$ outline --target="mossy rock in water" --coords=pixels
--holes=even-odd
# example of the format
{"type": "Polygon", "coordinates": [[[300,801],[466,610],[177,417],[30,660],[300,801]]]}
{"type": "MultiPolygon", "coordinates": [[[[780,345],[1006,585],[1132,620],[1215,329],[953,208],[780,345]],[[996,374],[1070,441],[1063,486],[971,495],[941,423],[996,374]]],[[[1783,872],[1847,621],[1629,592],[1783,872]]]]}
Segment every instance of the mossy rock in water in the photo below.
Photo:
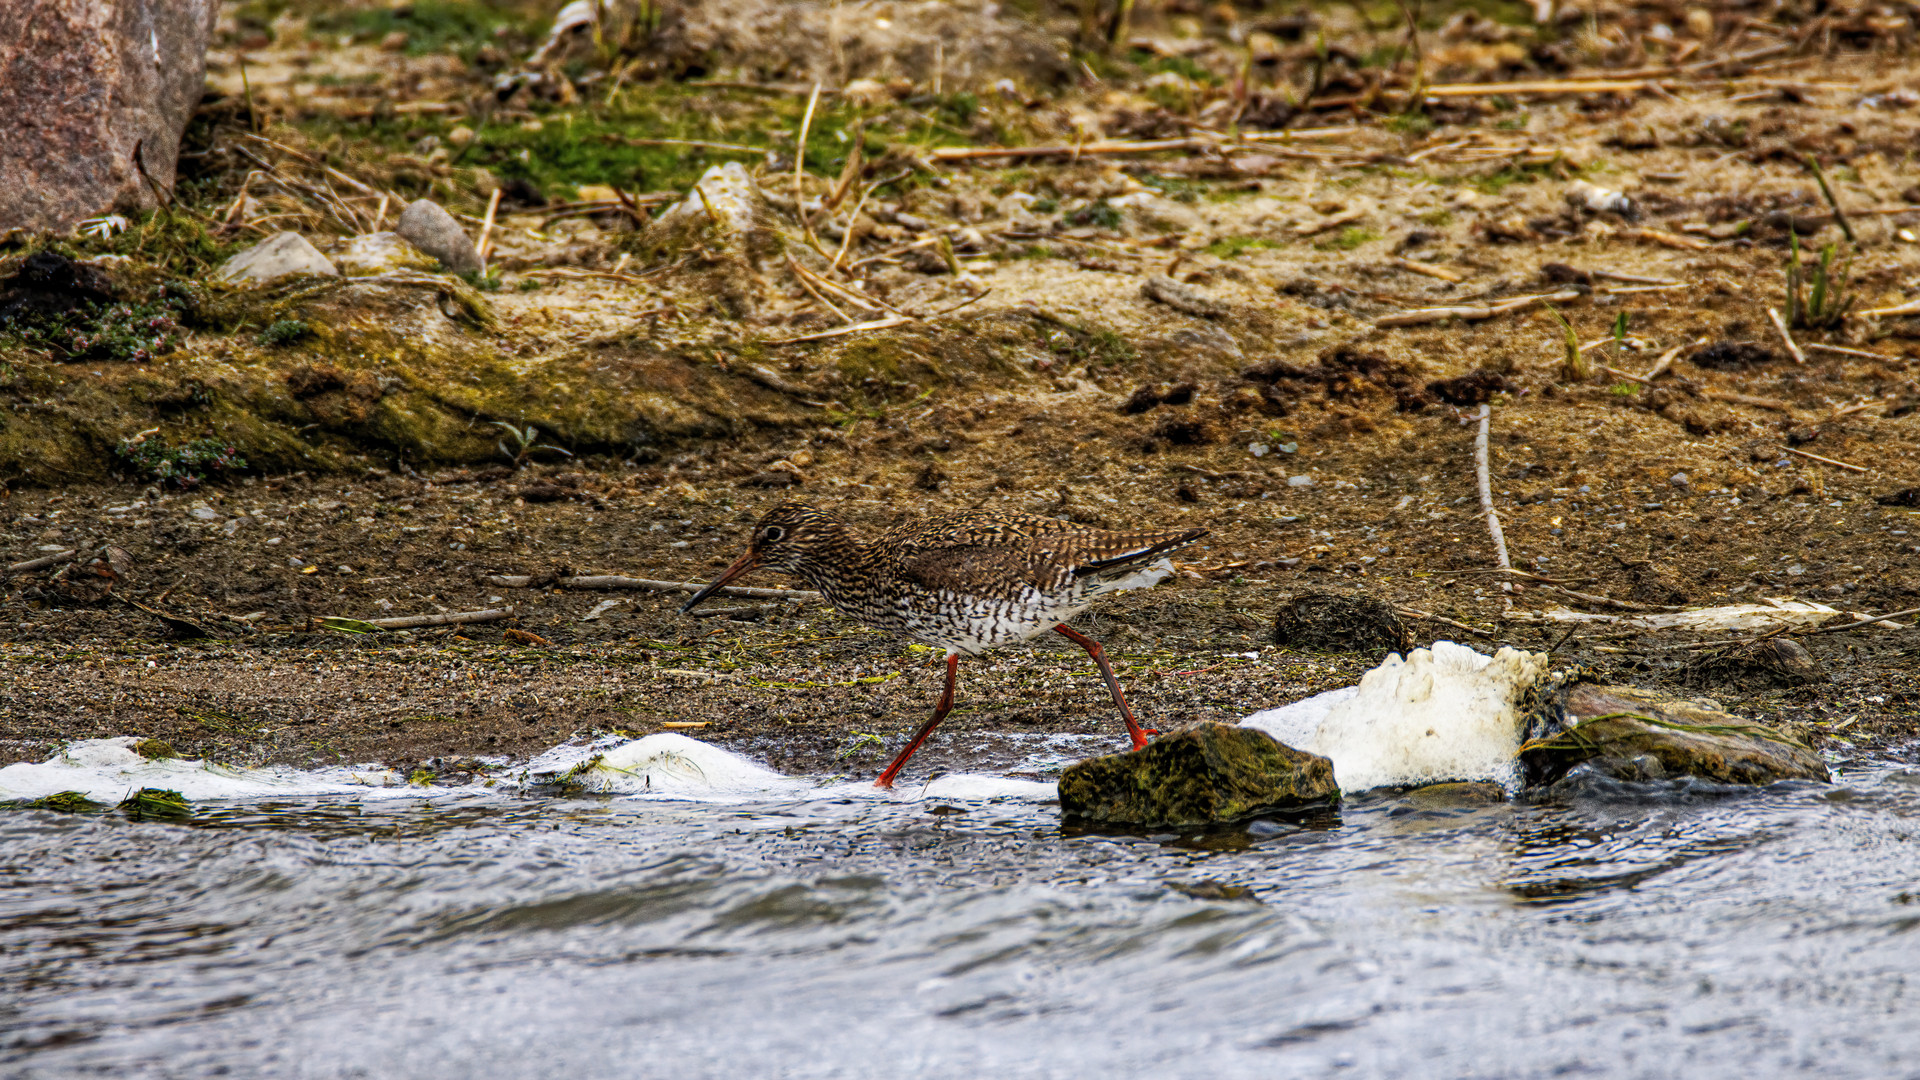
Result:
{"type": "Polygon", "coordinates": [[[1560,692],[1566,723],[1558,730],[1526,742],[1518,753],[1529,788],[1554,785],[1578,769],[1586,774],[1632,781],[1659,781],[1692,777],[1724,784],[1761,785],[1791,778],[1827,782],[1832,776],[1824,761],[1808,747],[1775,728],[1745,723],[1710,702],[1691,700],[1652,690],[1586,682],[1564,687],[1560,692]]]}
{"type": "Polygon", "coordinates": [[[143,788],[121,802],[117,807],[131,819],[137,821],[153,820],[172,821],[183,820],[191,816],[192,806],[179,792],[166,789],[143,788]]]}
{"type": "Polygon", "coordinates": [[[1273,642],[1286,646],[1336,652],[1358,652],[1382,657],[1391,652],[1405,653],[1413,647],[1412,634],[1393,606],[1372,596],[1315,590],[1297,595],[1282,604],[1274,620],[1273,642]]]}
{"type": "Polygon", "coordinates": [[[1081,761],[1063,772],[1058,786],[1064,814],[1099,822],[1145,826],[1178,826],[1234,822],[1270,812],[1339,799],[1330,760],[1288,747],[1257,729],[1207,722],[1152,741],[1143,749],[1081,761]]]}
{"type": "Polygon", "coordinates": [[[1742,690],[1757,690],[1793,687],[1828,682],[1828,676],[1819,662],[1800,643],[1784,638],[1770,638],[1717,651],[1693,661],[1686,669],[1685,680],[1689,685],[1704,687],[1725,687],[1742,690]]]}

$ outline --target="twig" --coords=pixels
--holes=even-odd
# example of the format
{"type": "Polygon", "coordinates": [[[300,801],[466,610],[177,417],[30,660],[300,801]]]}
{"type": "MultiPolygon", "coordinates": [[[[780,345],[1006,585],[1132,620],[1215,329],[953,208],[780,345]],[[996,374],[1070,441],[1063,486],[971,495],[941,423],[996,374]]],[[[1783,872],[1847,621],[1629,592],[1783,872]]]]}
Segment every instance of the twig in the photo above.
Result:
{"type": "Polygon", "coordinates": [[[983,299],[993,291],[990,287],[978,294],[959,303],[932,313],[925,318],[934,318],[950,314],[966,307],[983,299]]]}
{"type": "Polygon", "coordinates": [[[681,146],[700,149],[742,153],[758,156],[764,156],[768,149],[736,144],[706,141],[663,138],[650,139],[619,136],[613,140],[629,146],[681,146]]]}
{"type": "Polygon", "coordinates": [[[1790,447],[1781,447],[1785,452],[1797,455],[1816,462],[1861,473],[1870,473],[1869,469],[1807,452],[1790,447]]]}
{"type": "Polygon", "coordinates": [[[1649,385],[1667,371],[1673,362],[1684,349],[1686,345],[1677,345],[1664,352],[1647,371],[1640,377],[1649,385]]]}
{"type": "Polygon", "coordinates": [[[1859,358],[1898,362],[1904,358],[1870,351],[1818,343],[1808,343],[1804,348],[1859,358]]]}
{"type": "MultiPolygon", "coordinates": [[[[1468,97],[1578,94],[1632,92],[1659,88],[1656,82],[1641,80],[1607,79],[1603,80],[1558,80],[1499,83],[1443,84],[1425,87],[1420,93],[1427,97],[1468,97]]],[[[1389,91],[1385,93],[1406,93],[1403,91],[1389,91]]]]}
{"type": "Polygon", "coordinates": [[[1672,279],[1605,270],[1592,270],[1590,275],[1595,278],[1638,285],[1672,286],[1684,283],[1672,279]]]}
{"type": "Polygon", "coordinates": [[[1888,307],[1878,308],[1855,312],[1851,313],[1850,317],[1859,318],[1878,316],[1905,316],[1920,315],[1920,300],[1915,300],[1888,307]]]}
{"type": "Polygon", "coordinates": [[[1769,318],[1788,351],[1797,363],[1802,365],[1806,364],[1806,358],[1799,346],[1792,337],[1784,320],[1777,309],[1768,306],[1766,310],[1769,318]]]}
{"type": "Polygon", "coordinates": [[[1652,386],[1652,380],[1646,376],[1634,374],[1605,365],[1600,365],[1599,370],[1609,375],[1645,385],[1652,386]]]}
{"type": "Polygon", "coordinates": [[[842,242],[830,265],[830,271],[838,271],[841,263],[848,251],[854,235],[856,221],[861,210],[871,195],[878,187],[893,183],[912,175],[913,170],[908,169],[889,177],[877,180],[865,188],[848,216],[848,225],[843,234],[842,242]]]}
{"type": "Polygon", "coordinates": [[[512,618],[515,614],[515,607],[509,606],[504,608],[462,612],[444,613],[365,620],[369,624],[385,629],[408,629],[422,627],[479,623],[497,621],[512,618]]]}
{"type": "Polygon", "coordinates": [[[27,573],[47,568],[69,560],[76,554],[76,549],[67,549],[41,557],[12,564],[6,567],[5,573],[10,574],[27,573]]]}
{"type": "Polygon", "coordinates": [[[1563,595],[1575,599],[1629,611],[1650,612],[1669,612],[1682,610],[1681,608],[1646,605],[1616,599],[1601,595],[1582,592],[1560,586],[1542,585],[1541,589],[1563,595]]]}
{"type": "Polygon", "coordinates": [[[481,263],[480,276],[485,279],[490,245],[490,236],[494,226],[497,211],[502,195],[502,189],[496,186],[490,196],[488,206],[476,248],[476,252],[481,263]]]}
{"type": "Polygon", "coordinates": [[[1727,391],[1703,390],[1701,396],[1708,399],[1782,412],[1790,412],[1792,407],[1788,402],[1727,391]]]}
{"type": "MultiPolygon", "coordinates": [[[[1483,402],[1480,406],[1478,417],[1478,431],[1475,443],[1475,469],[1480,500],[1495,551],[1497,565],[1503,570],[1510,569],[1510,560],[1496,509],[1493,503],[1489,472],[1489,450],[1490,404],[1483,402]]],[[[1501,581],[1502,591],[1510,593],[1513,587],[1509,581],[1501,581]]]]}
{"type": "Polygon", "coordinates": [[[795,278],[804,290],[817,302],[829,310],[844,323],[850,324],[854,321],[848,315],[819,292],[814,287],[805,275],[797,272],[797,263],[795,278]]]}
{"type": "Polygon", "coordinates": [[[806,150],[806,142],[821,90],[821,83],[816,82],[809,98],[796,144],[796,155],[794,176],[795,210],[803,227],[803,231],[811,246],[825,258],[826,253],[814,232],[809,214],[804,204],[803,173],[806,150]]]}
{"type": "Polygon", "coordinates": [[[756,606],[720,608],[706,608],[686,613],[695,618],[706,618],[725,617],[746,614],[761,614],[778,609],[776,605],[758,605],[756,606]]]}
{"type": "MultiPolygon", "coordinates": [[[[555,579],[552,584],[558,587],[576,589],[631,589],[661,592],[697,592],[706,586],[698,582],[679,582],[612,575],[582,575],[555,579]]],[[[727,586],[720,590],[721,595],[761,599],[814,600],[821,598],[817,591],[727,586]]],[[[488,575],[485,580],[490,584],[510,588],[527,587],[541,580],[532,575],[488,575]]]]}
{"type": "Polygon", "coordinates": [[[1388,260],[1391,264],[1401,269],[1414,273],[1434,278],[1451,283],[1458,283],[1464,280],[1464,275],[1433,264],[1398,257],[1388,260]]]}
{"type": "Polygon", "coordinates": [[[1711,244],[1695,238],[1651,228],[1643,227],[1629,230],[1627,235],[1675,249],[1695,251],[1710,250],[1711,244]]]}
{"type": "Polygon", "coordinates": [[[1495,636],[1490,632],[1483,630],[1431,613],[1407,607],[1396,607],[1395,612],[1403,617],[1437,622],[1485,637],[1491,638],[1495,636]]]}
{"type": "Polygon", "coordinates": [[[1878,623],[1887,623],[1895,629],[1903,629],[1907,627],[1892,626],[1891,619],[1920,615],[1920,607],[1896,612],[1880,616],[1864,618],[1852,623],[1820,628],[1804,632],[1806,634],[1822,634],[1846,631],[1878,623]]]}
{"type": "Polygon", "coordinates": [[[766,345],[784,345],[832,338],[861,331],[883,329],[906,324],[913,320],[902,316],[890,316],[890,317],[853,324],[826,331],[791,338],[767,340],[766,345]]]}
{"type": "Polygon", "coordinates": [[[1199,138],[1136,141],[1110,140],[1078,144],[1062,144],[1021,147],[940,147],[932,149],[929,156],[934,162],[966,160],[995,157],[1061,157],[1072,158],[1088,155],[1128,154],[1200,149],[1217,145],[1214,140],[1199,138]]]}
{"type": "Polygon", "coordinates": [[[1577,291],[1570,290],[1560,292],[1509,298],[1488,303],[1417,309],[1383,316],[1375,320],[1374,326],[1382,328],[1421,325],[1456,318],[1466,321],[1480,321],[1513,311],[1533,303],[1544,301],[1571,301],[1581,296],[1577,291]]]}

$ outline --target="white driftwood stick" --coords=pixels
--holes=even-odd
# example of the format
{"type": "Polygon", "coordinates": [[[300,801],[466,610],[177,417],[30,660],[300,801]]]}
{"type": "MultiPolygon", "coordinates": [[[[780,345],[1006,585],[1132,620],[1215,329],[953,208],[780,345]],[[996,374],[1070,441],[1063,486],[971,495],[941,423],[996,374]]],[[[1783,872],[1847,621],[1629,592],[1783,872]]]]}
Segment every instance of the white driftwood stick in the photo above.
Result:
{"type": "MultiPolygon", "coordinates": [[[[1501,526],[1492,497],[1489,468],[1489,447],[1490,405],[1482,402],[1478,416],[1478,431],[1475,443],[1475,467],[1480,500],[1494,547],[1498,566],[1504,570],[1510,569],[1510,561],[1501,526]]],[[[1512,592],[1512,586],[1509,581],[1501,581],[1503,592],[1512,592]]]]}
{"type": "Polygon", "coordinates": [[[510,606],[505,608],[365,620],[369,624],[391,630],[500,621],[515,616],[515,608],[510,606]]]}

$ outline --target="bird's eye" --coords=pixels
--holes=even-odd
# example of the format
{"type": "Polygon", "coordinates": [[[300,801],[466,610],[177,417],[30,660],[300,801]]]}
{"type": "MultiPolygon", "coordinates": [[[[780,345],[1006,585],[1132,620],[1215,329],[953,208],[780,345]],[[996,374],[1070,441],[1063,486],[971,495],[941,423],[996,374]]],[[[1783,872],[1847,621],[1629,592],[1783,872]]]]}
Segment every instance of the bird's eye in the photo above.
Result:
{"type": "Polygon", "coordinates": [[[785,530],[779,526],[770,526],[763,530],[762,537],[763,541],[770,542],[777,542],[785,538],[785,530]]]}

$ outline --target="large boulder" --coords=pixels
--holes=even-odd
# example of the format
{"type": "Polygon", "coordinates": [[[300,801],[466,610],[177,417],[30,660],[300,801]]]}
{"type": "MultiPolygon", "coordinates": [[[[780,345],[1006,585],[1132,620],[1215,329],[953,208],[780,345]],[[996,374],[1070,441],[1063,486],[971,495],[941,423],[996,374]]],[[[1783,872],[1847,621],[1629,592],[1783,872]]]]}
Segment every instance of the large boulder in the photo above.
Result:
{"type": "Polygon", "coordinates": [[[1258,729],[1206,722],[1155,740],[1142,749],[1078,762],[1064,771],[1058,784],[1063,813],[1099,822],[1150,827],[1227,823],[1265,814],[1339,799],[1330,760],[1288,747],[1258,729]]]}
{"type": "Polygon", "coordinates": [[[0,11],[0,126],[0,233],[15,229],[61,232],[94,215],[150,209],[173,187],[180,137],[203,92],[206,48],[219,4],[211,0],[5,0],[0,11]]]}

